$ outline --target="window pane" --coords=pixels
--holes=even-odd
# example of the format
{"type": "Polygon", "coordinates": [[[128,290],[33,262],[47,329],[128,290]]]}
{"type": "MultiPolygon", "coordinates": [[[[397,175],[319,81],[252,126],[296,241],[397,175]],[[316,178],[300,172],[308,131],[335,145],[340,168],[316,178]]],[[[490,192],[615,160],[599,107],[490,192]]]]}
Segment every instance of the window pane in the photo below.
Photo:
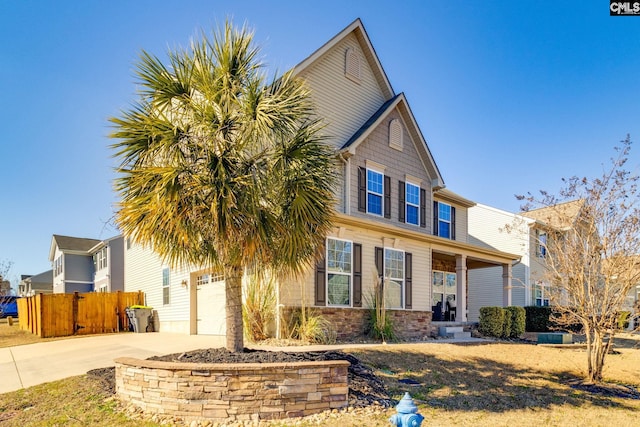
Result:
{"type": "Polygon", "coordinates": [[[380,173],[371,170],[367,170],[367,191],[376,193],[382,195],[383,193],[383,175],[380,173]]]}
{"type": "Polygon", "coordinates": [[[402,308],[403,306],[402,295],[403,281],[395,280],[389,280],[385,282],[385,287],[384,291],[385,297],[385,304],[387,308],[402,308]]]}
{"type": "Polygon", "coordinates": [[[450,225],[449,223],[440,221],[439,223],[439,227],[438,236],[446,238],[450,238],[450,225]]]}
{"type": "Polygon", "coordinates": [[[342,274],[328,274],[328,305],[350,305],[350,276],[342,274]]]}
{"type": "Polygon", "coordinates": [[[351,273],[351,242],[332,239],[328,239],[327,244],[327,268],[329,272],[334,272],[351,273]]]}
{"type": "Polygon", "coordinates": [[[406,222],[410,224],[418,225],[419,219],[419,214],[418,207],[416,206],[407,205],[406,208],[406,222]]]}
{"type": "Polygon", "coordinates": [[[414,205],[419,206],[420,201],[419,192],[419,187],[415,185],[408,183],[407,182],[405,187],[406,191],[406,203],[414,205]]]}
{"type": "Polygon", "coordinates": [[[451,219],[451,208],[449,205],[442,203],[438,203],[439,211],[438,215],[440,220],[449,222],[451,219]]]}
{"type": "Polygon", "coordinates": [[[385,258],[384,262],[385,276],[384,291],[385,299],[385,303],[388,308],[403,308],[403,303],[404,269],[404,252],[385,248],[385,258]]]}
{"type": "Polygon", "coordinates": [[[442,294],[444,290],[444,276],[442,272],[433,272],[433,293],[438,293],[442,294]]]}
{"type": "Polygon", "coordinates": [[[368,205],[367,210],[370,214],[371,213],[379,215],[382,215],[382,197],[380,196],[369,193],[368,196],[368,205]]]}

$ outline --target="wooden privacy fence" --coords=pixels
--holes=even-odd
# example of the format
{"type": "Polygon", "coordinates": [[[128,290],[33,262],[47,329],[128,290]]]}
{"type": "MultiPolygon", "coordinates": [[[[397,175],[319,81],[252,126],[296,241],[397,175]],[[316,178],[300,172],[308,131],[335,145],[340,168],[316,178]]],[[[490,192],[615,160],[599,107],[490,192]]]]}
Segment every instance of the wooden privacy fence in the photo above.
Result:
{"type": "Polygon", "coordinates": [[[129,323],[125,309],[131,305],[144,305],[144,292],[118,292],[112,293],[84,293],[62,294],[39,294],[32,297],[18,299],[18,317],[20,329],[29,331],[43,338],[74,335],[83,335],[129,331],[129,323]]]}

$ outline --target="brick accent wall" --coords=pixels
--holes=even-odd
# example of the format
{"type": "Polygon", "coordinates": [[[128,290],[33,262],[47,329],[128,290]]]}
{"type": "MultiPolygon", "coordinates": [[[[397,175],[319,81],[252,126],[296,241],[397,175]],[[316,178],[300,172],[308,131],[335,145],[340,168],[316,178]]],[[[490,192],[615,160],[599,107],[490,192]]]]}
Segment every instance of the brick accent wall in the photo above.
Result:
{"type": "Polygon", "coordinates": [[[331,409],[346,407],[348,400],[348,361],[299,362],[291,363],[201,364],[152,361],[132,358],[119,358],[115,360],[116,366],[116,393],[118,398],[139,407],[145,412],[177,416],[187,420],[209,420],[218,422],[233,421],[253,421],[305,416],[331,409]]]}
{"type": "MultiPolygon", "coordinates": [[[[336,333],[337,339],[342,342],[355,340],[365,337],[369,330],[370,313],[369,309],[353,308],[315,307],[312,309],[322,315],[325,320],[329,322],[336,333]]],[[[387,310],[388,314],[391,316],[396,334],[400,338],[406,340],[419,340],[426,339],[430,336],[432,311],[405,310],[387,310]]],[[[284,316],[290,316],[293,310],[299,310],[298,308],[286,307],[284,310],[284,316]]]]}

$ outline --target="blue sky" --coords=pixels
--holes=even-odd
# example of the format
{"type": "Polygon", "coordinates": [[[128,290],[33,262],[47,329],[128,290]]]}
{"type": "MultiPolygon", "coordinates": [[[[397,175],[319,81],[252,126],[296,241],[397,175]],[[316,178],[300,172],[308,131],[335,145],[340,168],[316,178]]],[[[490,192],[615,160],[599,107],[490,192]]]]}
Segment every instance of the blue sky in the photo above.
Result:
{"type": "MultiPolygon", "coordinates": [[[[297,64],[359,16],[362,20],[396,93],[404,92],[449,189],[475,201],[509,211],[520,210],[514,195],[542,189],[557,192],[562,176],[597,176],[613,154],[613,147],[628,134],[640,142],[640,17],[609,17],[608,2],[506,1],[326,1],[320,2],[286,1],[49,1],[0,1],[0,119],[2,126],[0,137],[0,259],[13,262],[10,278],[39,273],[50,268],[48,257],[52,234],[103,239],[119,233],[109,224],[116,200],[112,190],[114,161],[111,157],[108,119],[128,107],[135,97],[133,67],[142,48],[161,57],[169,47],[185,46],[200,29],[210,30],[228,19],[252,27],[270,69],[283,71],[297,64]]],[[[640,164],[640,147],[634,146],[629,167],[635,170],[640,164]]]]}

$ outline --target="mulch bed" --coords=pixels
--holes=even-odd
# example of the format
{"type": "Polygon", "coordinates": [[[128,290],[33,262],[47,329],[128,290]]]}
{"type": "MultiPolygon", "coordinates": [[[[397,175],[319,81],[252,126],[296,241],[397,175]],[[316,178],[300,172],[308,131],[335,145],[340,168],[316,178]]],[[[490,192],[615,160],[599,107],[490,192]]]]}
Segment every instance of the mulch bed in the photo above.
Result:
{"type": "MultiPolygon", "coordinates": [[[[314,352],[276,352],[246,349],[242,352],[236,353],[221,348],[219,349],[204,349],[161,356],[150,357],[149,360],[195,363],[279,363],[311,361],[347,360],[351,363],[348,370],[349,388],[349,405],[355,408],[364,407],[376,404],[385,408],[389,408],[396,405],[397,401],[391,399],[383,383],[374,373],[371,369],[354,356],[338,351],[314,352]]],[[[99,381],[106,394],[115,394],[115,367],[90,370],[88,376],[99,381]]]]}

